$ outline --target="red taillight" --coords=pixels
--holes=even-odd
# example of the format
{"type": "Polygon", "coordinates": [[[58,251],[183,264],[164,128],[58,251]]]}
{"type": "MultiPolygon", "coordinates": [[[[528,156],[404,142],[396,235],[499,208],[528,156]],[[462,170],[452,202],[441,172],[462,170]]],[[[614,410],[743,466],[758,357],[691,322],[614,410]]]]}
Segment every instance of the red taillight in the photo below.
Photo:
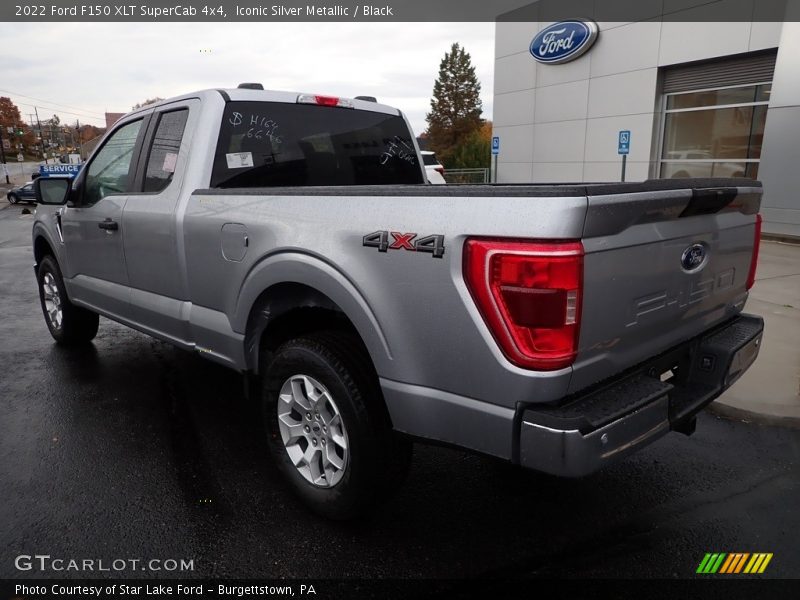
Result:
{"type": "Polygon", "coordinates": [[[337,106],[340,98],[336,97],[324,96],[316,95],[315,98],[316,104],[326,106],[337,106]]]}
{"type": "Polygon", "coordinates": [[[297,97],[297,103],[308,104],[314,104],[322,106],[346,108],[354,108],[353,101],[347,98],[307,94],[302,94],[297,97]]]}
{"type": "Polygon", "coordinates": [[[441,174],[443,177],[445,173],[444,168],[445,167],[439,166],[438,166],[434,168],[434,170],[441,174]]]}
{"type": "Polygon", "coordinates": [[[581,296],[584,248],[580,242],[523,242],[473,239],[465,242],[464,275],[469,289],[487,325],[506,357],[518,367],[540,370],[555,370],[571,365],[577,354],[580,324],[581,296]]]}
{"type": "Polygon", "coordinates": [[[748,290],[754,285],[758,259],[762,225],[762,218],[760,214],[756,215],[754,243],[746,286],[748,290]]]}

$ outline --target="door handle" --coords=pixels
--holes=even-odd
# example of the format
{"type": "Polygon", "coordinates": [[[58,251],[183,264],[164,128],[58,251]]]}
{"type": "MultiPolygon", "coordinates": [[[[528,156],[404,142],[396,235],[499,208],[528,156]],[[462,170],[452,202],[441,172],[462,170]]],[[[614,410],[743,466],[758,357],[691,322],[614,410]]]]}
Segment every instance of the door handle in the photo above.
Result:
{"type": "Polygon", "coordinates": [[[98,223],[98,228],[108,231],[115,231],[119,229],[118,223],[109,218],[108,218],[103,221],[98,223]]]}

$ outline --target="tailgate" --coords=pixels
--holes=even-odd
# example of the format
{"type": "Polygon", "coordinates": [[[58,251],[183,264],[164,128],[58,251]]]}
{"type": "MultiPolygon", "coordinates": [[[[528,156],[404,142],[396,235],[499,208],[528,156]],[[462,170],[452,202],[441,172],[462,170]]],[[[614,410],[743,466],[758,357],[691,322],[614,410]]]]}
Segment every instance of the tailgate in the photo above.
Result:
{"type": "Polygon", "coordinates": [[[588,208],[583,240],[585,251],[583,297],[579,351],[570,385],[571,392],[616,374],[670,348],[739,313],[747,298],[747,282],[755,237],[756,219],[761,197],[761,183],[739,180],[715,180],[649,181],[636,186],[588,186],[588,208]]]}

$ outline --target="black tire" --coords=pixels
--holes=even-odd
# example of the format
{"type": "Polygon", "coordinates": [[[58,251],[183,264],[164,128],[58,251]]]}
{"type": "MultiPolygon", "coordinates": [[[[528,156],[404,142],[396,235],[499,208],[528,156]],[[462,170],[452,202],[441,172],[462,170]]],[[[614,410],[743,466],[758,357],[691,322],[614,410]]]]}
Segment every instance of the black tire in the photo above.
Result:
{"type": "MultiPolygon", "coordinates": [[[[313,511],[327,518],[345,520],[363,515],[400,485],[406,476],[411,461],[411,442],[392,431],[378,382],[362,344],[353,336],[345,332],[318,332],[288,341],[276,350],[266,362],[262,384],[263,412],[270,450],[276,464],[300,499],[313,511]],[[338,410],[346,431],[348,455],[337,482],[329,487],[321,487],[308,480],[294,464],[284,444],[278,422],[278,407],[281,388],[288,380],[297,375],[311,377],[327,389],[338,410]]],[[[306,439],[305,448],[310,446],[306,439]]]]}
{"type": "Polygon", "coordinates": [[[99,323],[99,314],[74,305],[68,299],[60,270],[56,260],[52,256],[48,255],[42,259],[37,272],[37,280],[41,305],[46,324],[52,336],[57,343],[67,346],[84,344],[92,340],[97,334],[99,323]],[[54,322],[49,313],[46,301],[45,286],[55,286],[58,296],[58,302],[61,308],[61,322],[54,322]]]}
{"type": "Polygon", "coordinates": [[[11,204],[15,204],[19,202],[19,198],[14,194],[12,194],[8,196],[9,203],[11,204]]]}

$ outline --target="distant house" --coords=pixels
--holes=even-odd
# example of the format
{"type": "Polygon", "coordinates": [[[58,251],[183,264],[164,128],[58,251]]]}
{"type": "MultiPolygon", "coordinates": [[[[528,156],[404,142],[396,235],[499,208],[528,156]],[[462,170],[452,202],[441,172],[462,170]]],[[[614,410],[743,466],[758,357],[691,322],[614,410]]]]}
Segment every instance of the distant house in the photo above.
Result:
{"type": "Polygon", "coordinates": [[[105,112],[105,116],[106,128],[107,130],[127,113],[113,113],[105,112]]]}

